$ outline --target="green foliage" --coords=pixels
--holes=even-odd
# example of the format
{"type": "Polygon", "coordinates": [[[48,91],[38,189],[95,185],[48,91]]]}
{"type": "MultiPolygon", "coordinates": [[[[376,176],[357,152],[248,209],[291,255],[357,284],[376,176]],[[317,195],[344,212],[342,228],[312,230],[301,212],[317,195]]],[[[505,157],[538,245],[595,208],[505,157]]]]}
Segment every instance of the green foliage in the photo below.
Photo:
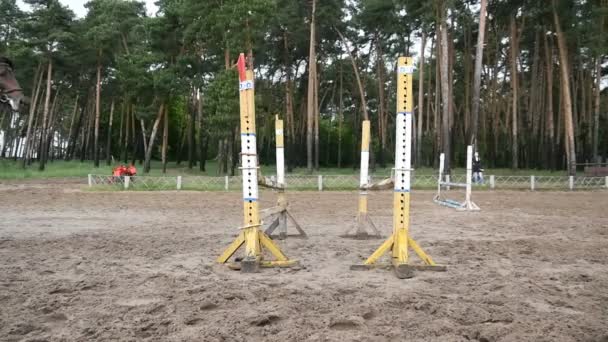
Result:
{"type": "Polygon", "coordinates": [[[207,117],[207,123],[213,135],[219,137],[229,136],[232,130],[236,128],[239,122],[240,115],[239,102],[239,84],[238,73],[233,69],[229,69],[217,74],[206,93],[207,103],[206,109],[207,117]]]}
{"type": "Polygon", "coordinates": [[[27,17],[24,22],[23,31],[29,37],[28,42],[30,46],[48,56],[67,54],[65,47],[74,37],[72,30],[73,26],[74,13],[57,0],[25,0],[26,3],[32,6],[33,10],[27,17]]]}
{"type": "MultiPolygon", "coordinates": [[[[270,0],[158,0],[158,13],[148,18],[143,1],[91,0],[85,5],[89,12],[80,20],[58,0],[25,0],[32,10],[21,11],[14,0],[2,0],[0,4],[0,53],[15,59],[17,77],[28,95],[32,94],[34,71],[51,58],[53,62],[52,92],[59,95],[54,128],[64,141],[68,137],[75,97],[79,96],[74,131],[78,137],[76,145],[80,152],[90,125],[89,116],[93,103],[97,64],[101,66],[101,140],[108,132],[110,102],[114,101],[117,108],[111,140],[116,148],[123,148],[117,142],[120,133],[118,108],[133,104],[136,119],[143,119],[148,135],[161,102],[169,106],[169,157],[185,156],[190,149],[195,160],[207,145],[208,159],[214,158],[219,139],[231,138],[239,124],[239,97],[236,71],[231,69],[239,53],[252,49],[256,75],[256,108],[259,149],[262,163],[274,163],[274,114],[287,118],[287,76],[290,80],[293,117],[292,128],[287,136],[290,166],[299,166],[306,158],[306,117],[311,9],[312,1],[270,0]],[[202,119],[193,104],[198,98],[202,103],[202,119]],[[190,131],[195,138],[193,147],[187,145],[190,131]]],[[[372,144],[377,159],[380,152],[378,115],[383,104],[388,112],[387,149],[392,151],[395,108],[395,60],[401,55],[419,56],[417,40],[423,32],[433,40],[441,9],[446,8],[453,63],[453,117],[452,138],[457,162],[464,144],[466,107],[471,101],[472,63],[477,34],[478,0],[316,0],[317,63],[320,76],[318,94],[320,118],[320,165],[337,165],[338,115],[339,99],[343,98],[342,165],[350,166],[358,164],[358,139],[361,116],[359,93],[350,60],[336,32],[338,28],[346,37],[360,71],[372,126],[372,144]],[[384,66],[383,83],[377,74],[380,57],[384,66]],[[385,103],[381,104],[379,86],[385,91],[385,103]]],[[[533,106],[533,90],[544,88],[545,52],[534,50],[537,37],[547,37],[556,59],[551,1],[516,0],[512,1],[488,1],[488,19],[482,77],[482,110],[484,137],[479,149],[489,165],[510,166],[510,119],[509,22],[515,16],[520,30],[520,118],[522,155],[533,166],[548,165],[537,145],[547,147],[547,142],[537,140],[545,123],[544,98],[536,100],[543,105],[533,106]],[[535,52],[541,58],[537,74],[532,74],[535,52]]],[[[608,55],[607,10],[599,0],[555,0],[571,57],[574,99],[577,107],[577,145],[587,160],[592,128],[590,99],[596,58],[608,55]]],[[[441,112],[441,104],[436,108],[436,40],[426,45],[435,49],[425,62],[425,101],[431,105],[425,119],[431,122],[429,131],[423,130],[423,164],[432,164],[438,151],[434,114],[441,112]]],[[[140,124],[137,120],[135,129],[131,128],[127,150],[139,156],[143,147],[140,124]]],[[[559,122],[560,86],[557,66],[554,62],[553,104],[555,125],[559,122]]],[[[23,133],[27,117],[19,116],[18,127],[11,127],[6,120],[2,125],[14,137],[23,133]]],[[[606,117],[600,116],[600,146],[606,145],[606,117]]],[[[603,94],[601,112],[605,114],[606,102],[603,94]]],[[[561,145],[556,147],[556,158],[563,149],[561,145]]],[[[156,144],[154,155],[160,155],[156,144]]]]}

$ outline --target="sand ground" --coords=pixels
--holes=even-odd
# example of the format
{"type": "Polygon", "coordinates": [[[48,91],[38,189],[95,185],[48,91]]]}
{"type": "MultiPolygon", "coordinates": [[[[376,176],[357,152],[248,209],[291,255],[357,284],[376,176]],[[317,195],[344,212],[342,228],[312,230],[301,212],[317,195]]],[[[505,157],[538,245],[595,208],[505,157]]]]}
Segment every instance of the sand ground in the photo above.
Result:
{"type": "MultiPolygon", "coordinates": [[[[185,192],[88,192],[67,184],[48,186],[0,184],[0,341],[608,341],[608,192],[530,192],[504,191],[476,193],[474,199],[483,211],[475,213],[459,212],[432,204],[432,192],[414,192],[412,208],[412,235],[437,263],[449,266],[446,273],[418,272],[413,279],[400,280],[387,270],[349,271],[349,265],[361,262],[382,242],[378,240],[355,241],[337,237],[354,223],[357,198],[354,192],[302,192],[289,194],[292,212],[310,236],[309,240],[293,239],[278,242],[286,254],[301,261],[301,269],[269,269],[257,274],[241,274],[213,261],[231,241],[241,222],[241,193],[185,192]]],[[[370,214],[384,234],[391,232],[391,192],[370,194],[370,214]]],[[[276,194],[263,191],[263,207],[272,206],[276,194]]]]}

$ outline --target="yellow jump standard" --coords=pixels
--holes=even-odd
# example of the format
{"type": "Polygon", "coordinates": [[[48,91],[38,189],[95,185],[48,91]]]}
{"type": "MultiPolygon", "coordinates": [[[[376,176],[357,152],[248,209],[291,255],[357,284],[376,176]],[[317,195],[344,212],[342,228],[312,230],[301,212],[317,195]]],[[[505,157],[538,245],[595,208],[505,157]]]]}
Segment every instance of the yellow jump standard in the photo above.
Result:
{"type": "Polygon", "coordinates": [[[241,138],[241,166],[243,182],[244,224],[240,229],[238,236],[217,259],[217,263],[226,263],[241,246],[245,245],[245,255],[241,260],[240,264],[233,264],[232,268],[239,269],[243,272],[257,272],[260,267],[287,267],[296,264],[296,260],[290,260],[272,240],[260,229],[262,224],[259,214],[259,204],[257,171],[258,167],[257,160],[254,93],[254,79],[252,70],[245,70],[245,61],[244,54],[241,54],[238,62],[240,82],[240,116],[241,138]],[[272,261],[265,261],[263,247],[276,259],[272,261]]]}
{"type": "Polygon", "coordinates": [[[276,114],[275,119],[276,154],[277,181],[276,186],[278,192],[277,201],[277,206],[262,210],[261,214],[263,218],[274,217],[272,222],[265,231],[266,235],[273,237],[273,233],[278,227],[279,231],[278,238],[282,240],[288,237],[296,237],[307,238],[307,235],[293,216],[289,211],[287,199],[285,195],[285,179],[284,156],[284,136],[283,121],[276,114]],[[298,233],[289,235],[287,231],[287,224],[288,220],[292,222],[298,233]]]}
{"type": "Polygon", "coordinates": [[[360,189],[358,203],[358,211],[356,223],[356,226],[348,229],[341,237],[358,239],[381,238],[381,234],[373,222],[368,214],[368,195],[367,188],[369,185],[369,152],[371,131],[369,119],[362,122],[361,160],[360,169],[360,189]],[[350,234],[351,230],[356,229],[354,234],[350,234]],[[368,233],[368,227],[371,233],[368,233]]]}
{"type": "Polygon", "coordinates": [[[413,84],[412,80],[413,66],[411,57],[400,57],[398,62],[396,136],[395,153],[395,173],[393,211],[393,233],[373,254],[366,259],[363,265],[354,265],[350,269],[366,269],[376,267],[388,267],[393,268],[398,278],[409,278],[413,276],[414,270],[426,270],[445,271],[447,267],[437,266],[430,256],[426,254],[409,234],[410,216],[410,187],[411,165],[412,114],[413,84]],[[425,264],[423,265],[410,265],[408,251],[410,246],[425,264]],[[391,255],[391,265],[378,265],[377,261],[388,251],[391,255]]]}

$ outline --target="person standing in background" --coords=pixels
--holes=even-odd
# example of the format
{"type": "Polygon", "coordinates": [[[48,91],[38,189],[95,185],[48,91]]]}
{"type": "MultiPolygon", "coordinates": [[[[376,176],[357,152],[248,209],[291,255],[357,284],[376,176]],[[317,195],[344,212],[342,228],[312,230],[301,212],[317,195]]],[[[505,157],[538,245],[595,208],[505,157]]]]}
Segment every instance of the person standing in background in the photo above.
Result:
{"type": "Polygon", "coordinates": [[[473,182],[479,184],[483,184],[484,182],[483,174],[484,170],[482,167],[481,161],[479,157],[479,153],[475,151],[473,161],[473,182]]]}

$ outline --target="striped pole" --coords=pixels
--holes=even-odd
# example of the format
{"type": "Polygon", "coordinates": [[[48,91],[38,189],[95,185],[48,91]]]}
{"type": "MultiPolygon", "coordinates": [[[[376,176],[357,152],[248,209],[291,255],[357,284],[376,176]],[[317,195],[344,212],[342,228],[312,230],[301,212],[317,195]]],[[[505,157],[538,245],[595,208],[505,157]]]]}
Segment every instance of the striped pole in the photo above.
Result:
{"type": "Polygon", "coordinates": [[[441,199],[441,184],[444,180],[443,174],[445,161],[445,154],[441,152],[439,162],[439,174],[438,181],[437,194],[435,198],[438,200],[441,199]]]}
{"type": "Polygon", "coordinates": [[[341,237],[363,239],[371,237],[381,237],[381,234],[368,214],[368,194],[367,189],[370,183],[369,170],[369,158],[370,148],[371,126],[369,120],[363,120],[362,125],[361,154],[360,169],[359,195],[358,202],[358,212],[356,222],[356,230],[354,235],[348,233],[353,229],[349,228],[341,237]],[[367,232],[370,230],[371,234],[367,232]]]}
{"type": "MultiPolygon", "coordinates": [[[[275,128],[276,150],[277,185],[278,189],[277,200],[277,206],[278,206],[284,209],[278,214],[277,221],[278,219],[279,238],[284,240],[287,236],[287,209],[288,203],[285,194],[285,180],[284,157],[284,145],[283,120],[280,120],[278,115],[275,115],[275,128]]],[[[271,232],[266,231],[269,236],[271,232]]]]}
{"type": "Polygon", "coordinates": [[[367,191],[365,189],[369,183],[369,156],[370,134],[370,120],[364,120],[362,124],[361,158],[360,165],[360,183],[359,204],[358,209],[359,215],[367,215],[368,209],[367,191]]]}
{"type": "Polygon", "coordinates": [[[408,241],[410,217],[410,193],[411,153],[413,94],[413,72],[412,59],[409,57],[400,57],[398,63],[397,88],[397,107],[395,147],[395,174],[393,208],[393,229],[395,241],[392,253],[394,261],[404,264],[408,262],[408,241]]]}
{"type": "Polygon", "coordinates": [[[245,258],[256,258],[259,254],[259,243],[257,237],[247,235],[256,234],[261,222],[259,216],[259,196],[258,191],[257,170],[258,166],[257,159],[257,153],[254,91],[253,70],[246,70],[245,79],[241,79],[239,90],[240,100],[241,153],[242,185],[243,192],[244,212],[245,244],[245,258]]]}
{"type": "Polygon", "coordinates": [[[465,204],[468,206],[471,202],[471,193],[472,187],[471,189],[472,177],[472,170],[473,150],[473,146],[468,144],[467,149],[466,174],[466,183],[465,204]]]}
{"type": "Polygon", "coordinates": [[[421,270],[428,269],[443,270],[447,268],[435,264],[430,256],[426,254],[423,250],[409,234],[410,220],[411,152],[412,143],[413,99],[412,95],[413,81],[413,62],[411,57],[400,57],[398,61],[397,90],[397,107],[395,147],[395,175],[393,201],[393,234],[366,259],[363,265],[351,267],[351,269],[374,267],[381,256],[387,253],[391,254],[392,265],[398,278],[409,278],[413,276],[413,269],[421,270]],[[425,264],[414,267],[408,264],[408,251],[410,247],[425,264]]]}
{"type": "Polygon", "coordinates": [[[243,244],[245,248],[245,255],[241,262],[241,271],[246,272],[256,272],[260,267],[289,266],[294,264],[295,260],[289,260],[272,240],[261,231],[260,227],[262,223],[260,218],[258,184],[258,166],[256,136],[254,92],[254,75],[252,70],[246,70],[244,54],[241,54],[238,61],[239,73],[240,124],[241,130],[241,159],[243,202],[244,213],[243,224],[237,237],[218,258],[216,262],[225,263],[243,244]],[[262,245],[277,259],[274,261],[263,261],[262,245]]]}
{"type": "Polygon", "coordinates": [[[288,237],[287,224],[290,220],[298,232],[300,237],[307,237],[307,235],[288,209],[288,201],[286,197],[285,190],[284,142],[284,131],[283,120],[279,119],[279,115],[275,115],[275,128],[276,162],[276,179],[273,175],[273,184],[276,180],[277,198],[277,205],[273,207],[261,211],[262,219],[271,218],[271,222],[268,226],[264,233],[269,237],[273,237],[273,233],[278,227],[278,238],[282,240],[288,237]]]}
{"type": "Polygon", "coordinates": [[[285,179],[284,156],[284,129],[283,120],[278,119],[280,118],[276,114],[275,119],[275,124],[276,146],[276,157],[277,179],[278,187],[283,188],[285,185],[285,179]]]}

